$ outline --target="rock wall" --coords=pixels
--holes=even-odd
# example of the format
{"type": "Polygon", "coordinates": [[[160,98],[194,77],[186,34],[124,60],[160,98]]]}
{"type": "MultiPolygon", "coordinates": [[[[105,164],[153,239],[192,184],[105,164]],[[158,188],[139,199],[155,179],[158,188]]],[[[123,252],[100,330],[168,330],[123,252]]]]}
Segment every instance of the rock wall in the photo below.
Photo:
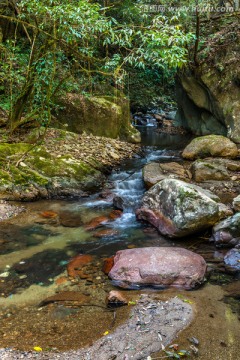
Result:
{"type": "Polygon", "coordinates": [[[130,124],[130,112],[129,101],[121,94],[117,93],[116,96],[97,96],[85,97],[78,94],[68,93],[67,96],[59,100],[60,109],[56,115],[57,121],[55,125],[61,127],[65,126],[70,131],[78,133],[86,132],[97,136],[101,136],[113,138],[119,138],[130,142],[137,143],[141,141],[140,133],[130,124]]]}
{"type": "Polygon", "coordinates": [[[227,136],[236,143],[240,143],[240,69],[239,64],[240,42],[240,29],[239,20],[233,17],[230,24],[226,26],[223,18],[220,23],[212,21],[211,25],[207,31],[211,34],[206,41],[204,47],[198,54],[199,64],[193,68],[180,73],[177,81],[176,90],[176,94],[178,106],[177,120],[186,128],[190,130],[197,135],[202,135],[215,134],[227,136]]]}

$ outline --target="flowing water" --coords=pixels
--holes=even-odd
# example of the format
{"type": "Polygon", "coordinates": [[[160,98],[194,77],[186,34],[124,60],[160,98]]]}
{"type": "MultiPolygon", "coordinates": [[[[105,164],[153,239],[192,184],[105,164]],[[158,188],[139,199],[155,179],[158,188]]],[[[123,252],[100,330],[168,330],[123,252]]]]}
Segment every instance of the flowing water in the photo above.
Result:
{"type": "MultiPolygon", "coordinates": [[[[223,251],[217,251],[208,241],[209,236],[208,232],[177,241],[168,239],[162,236],[152,227],[136,221],[135,210],[139,205],[145,189],[142,177],[142,167],[150,161],[166,162],[171,161],[180,161],[180,151],[189,139],[182,136],[159,134],[151,127],[142,128],[143,142],[142,154],[126,162],[109,177],[107,186],[102,193],[77,201],[42,201],[26,204],[28,210],[24,214],[1,224],[0,233],[0,307],[0,347],[15,347],[26,351],[37,345],[52,349],[63,349],[76,348],[87,344],[100,336],[106,329],[106,325],[111,319],[111,315],[103,313],[98,309],[89,308],[84,311],[71,307],[64,306],[39,309],[37,305],[45,298],[61,291],[76,290],[89,297],[99,304],[103,301],[106,293],[113,288],[108,279],[101,271],[103,259],[112,255],[119,249],[148,246],[181,246],[199,253],[207,260],[210,270],[208,283],[195,292],[183,292],[171,289],[162,291],[150,289],[145,291],[154,291],[164,298],[177,295],[186,298],[194,304],[196,315],[195,321],[179,338],[183,347],[188,347],[187,338],[196,335],[203,344],[198,358],[208,360],[236,359],[238,349],[235,345],[239,339],[239,301],[231,297],[226,298],[222,287],[231,283],[238,284],[237,274],[226,274],[222,265],[223,251]],[[91,263],[85,267],[85,273],[80,275],[80,279],[69,282],[66,275],[66,267],[71,258],[79,254],[87,254],[93,256],[91,263]],[[114,219],[109,217],[113,210],[113,197],[119,197],[124,209],[121,217],[114,219]],[[103,222],[99,226],[89,230],[87,224],[100,216],[103,222]],[[96,318],[98,325],[91,322],[92,316],[96,318]],[[211,335],[206,335],[207,330],[211,335]],[[217,329],[221,329],[221,335],[217,329]]],[[[129,310],[121,310],[121,320],[127,316],[129,310]]],[[[132,296],[135,292],[127,291],[128,296],[132,296]]]]}

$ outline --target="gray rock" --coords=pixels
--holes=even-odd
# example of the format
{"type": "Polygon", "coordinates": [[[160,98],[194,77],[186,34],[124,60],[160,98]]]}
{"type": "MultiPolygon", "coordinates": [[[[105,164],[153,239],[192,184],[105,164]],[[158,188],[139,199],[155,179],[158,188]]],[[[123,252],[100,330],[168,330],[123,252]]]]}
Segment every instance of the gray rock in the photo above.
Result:
{"type": "Polygon", "coordinates": [[[213,229],[213,234],[210,240],[215,242],[215,245],[220,247],[223,246],[227,246],[232,247],[240,244],[240,212],[239,212],[215,225],[213,229]]]}
{"type": "Polygon", "coordinates": [[[240,211],[240,195],[237,196],[237,197],[233,199],[233,207],[235,211],[240,211]]]}
{"type": "Polygon", "coordinates": [[[220,220],[223,214],[223,209],[218,202],[219,198],[210,192],[195,185],[189,184],[179,180],[173,179],[166,179],[159,182],[146,192],[143,198],[141,208],[136,211],[137,219],[147,221],[153,225],[164,235],[171,237],[181,237],[204,229],[210,227],[220,220]]]}
{"type": "Polygon", "coordinates": [[[193,179],[197,182],[202,182],[210,180],[214,180],[218,181],[225,180],[230,180],[230,175],[227,170],[225,166],[219,161],[214,161],[214,159],[210,160],[198,160],[193,163],[191,167],[191,171],[193,175],[193,179]]]}
{"type": "Polygon", "coordinates": [[[165,247],[148,247],[146,248],[138,248],[122,250],[117,252],[114,258],[114,265],[108,275],[116,285],[125,288],[137,288],[148,285],[164,287],[172,286],[187,289],[192,289],[199,285],[203,282],[206,269],[206,265],[205,261],[201,256],[183,248],[165,247]]]}
{"type": "Polygon", "coordinates": [[[227,253],[224,258],[224,262],[226,266],[230,268],[230,270],[235,270],[239,271],[240,269],[240,249],[234,248],[227,252],[227,253]]]}

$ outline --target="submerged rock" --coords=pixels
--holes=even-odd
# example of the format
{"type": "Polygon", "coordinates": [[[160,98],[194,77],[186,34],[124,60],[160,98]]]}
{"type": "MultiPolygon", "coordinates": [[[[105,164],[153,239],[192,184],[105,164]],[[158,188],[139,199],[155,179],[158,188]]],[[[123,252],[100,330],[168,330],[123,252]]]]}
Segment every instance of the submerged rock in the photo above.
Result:
{"type": "Polygon", "coordinates": [[[215,242],[215,245],[220,247],[222,246],[226,246],[233,247],[239,244],[240,244],[240,212],[239,212],[215,225],[213,229],[213,234],[210,240],[215,242]]]}
{"type": "Polygon", "coordinates": [[[114,264],[114,258],[113,256],[105,259],[104,260],[102,270],[107,276],[108,274],[112,268],[114,264]]]}
{"type": "Polygon", "coordinates": [[[78,227],[82,225],[83,223],[82,219],[79,213],[75,213],[70,211],[64,211],[59,214],[59,221],[62,226],[67,227],[78,227]]]}
{"type": "Polygon", "coordinates": [[[146,248],[139,248],[122,250],[117,252],[114,258],[114,265],[108,275],[116,285],[125,288],[138,288],[142,286],[152,286],[167,287],[172,286],[187,289],[192,289],[203,283],[206,269],[206,262],[201,256],[183,248],[159,247],[150,247],[146,248]]]}
{"type": "Polygon", "coordinates": [[[182,181],[173,179],[166,179],[159,182],[146,192],[143,198],[141,208],[136,211],[137,219],[147,221],[156,227],[159,231],[161,233],[170,237],[181,237],[204,229],[210,227],[220,220],[225,209],[218,203],[219,198],[209,191],[205,190],[198,186],[186,183],[182,181]]]}
{"type": "Polygon", "coordinates": [[[74,278],[79,277],[79,274],[81,274],[81,268],[85,265],[89,263],[93,260],[93,256],[85,254],[81,254],[76,256],[71,259],[67,266],[67,272],[69,277],[74,278]]]}
{"type": "Polygon", "coordinates": [[[182,154],[183,158],[190,160],[194,160],[198,158],[205,158],[210,156],[215,157],[219,157],[236,158],[238,155],[238,149],[235,143],[223,136],[219,135],[205,135],[207,136],[198,137],[192,140],[190,144],[185,148],[182,154]]]}
{"type": "Polygon", "coordinates": [[[227,253],[224,258],[224,262],[227,267],[230,271],[231,270],[235,271],[233,270],[239,271],[240,269],[240,249],[238,249],[234,248],[227,252],[227,253]]]}
{"type": "Polygon", "coordinates": [[[91,230],[95,230],[96,229],[103,224],[109,221],[109,218],[105,216],[99,216],[93,219],[87,224],[85,225],[85,229],[89,231],[91,230]]]}

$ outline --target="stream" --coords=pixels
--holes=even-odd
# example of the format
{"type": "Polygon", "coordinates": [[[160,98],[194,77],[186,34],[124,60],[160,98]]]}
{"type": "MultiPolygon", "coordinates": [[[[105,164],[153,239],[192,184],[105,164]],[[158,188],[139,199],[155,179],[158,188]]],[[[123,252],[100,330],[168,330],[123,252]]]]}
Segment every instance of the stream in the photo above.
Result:
{"type": "MultiPolygon", "coordinates": [[[[96,305],[104,305],[106,294],[114,287],[102,270],[103,261],[121,249],[150,246],[180,246],[201,254],[208,263],[208,280],[199,290],[187,291],[172,289],[163,290],[149,289],[123,291],[129,299],[134,299],[140,292],[153,293],[165,301],[173,296],[179,296],[192,304],[195,312],[195,319],[191,325],[180,334],[177,340],[181,348],[189,348],[190,344],[188,338],[194,336],[200,341],[198,359],[213,360],[240,359],[238,348],[240,337],[239,327],[240,311],[239,297],[227,296],[225,288],[229,286],[239,286],[238,274],[226,273],[223,264],[223,257],[227,250],[216,249],[209,241],[209,231],[179,240],[170,240],[160,235],[152,226],[136,221],[135,212],[145,191],[142,175],[142,169],[145,164],[152,161],[165,162],[180,161],[180,151],[189,141],[190,137],[179,135],[158,134],[152,126],[141,128],[143,143],[141,154],[125,162],[109,176],[107,186],[101,193],[76,201],[45,200],[24,204],[27,208],[26,212],[1,224],[0,233],[0,348],[12,348],[24,351],[32,350],[36,346],[40,346],[43,350],[60,351],[82,347],[98,339],[112,325],[112,314],[99,307],[83,307],[73,306],[67,302],[59,304],[53,303],[45,307],[38,306],[42,300],[62,291],[78,291],[96,305]],[[78,279],[68,280],[66,270],[69,260],[79,254],[91,255],[92,259],[84,268],[78,279]],[[113,211],[113,196],[123,203],[123,216],[115,218],[110,217],[113,211]],[[99,227],[87,230],[87,224],[100,217],[104,220],[99,227]]],[[[129,311],[128,307],[119,308],[113,329],[127,318],[129,311]]],[[[162,354],[156,354],[156,358],[161,358],[162,354]]]]}

